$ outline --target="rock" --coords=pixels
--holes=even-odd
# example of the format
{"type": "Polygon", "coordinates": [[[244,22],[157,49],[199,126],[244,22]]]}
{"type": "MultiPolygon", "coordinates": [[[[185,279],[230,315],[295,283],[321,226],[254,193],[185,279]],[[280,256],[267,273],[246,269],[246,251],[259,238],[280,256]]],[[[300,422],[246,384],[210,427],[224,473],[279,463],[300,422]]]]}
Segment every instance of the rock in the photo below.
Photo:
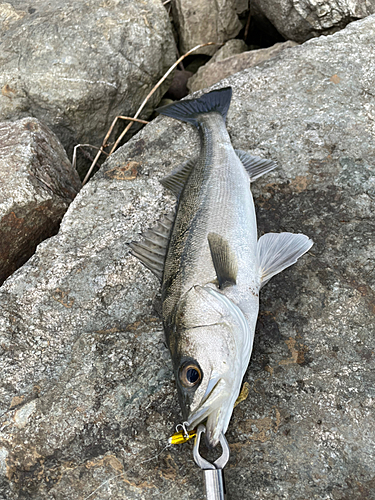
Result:
{"type": "Polygon", "coordinates": [[[235,10],[238,15],[244,14],[247,11],[249,11],[250,5],[250,0],[235,0],[234,4],[235,10]]]}
{"type": "Polygon", "coordinates": [[[225,43],[213,56],[210,60],[209,64],[220,61],[234,55],[242,53],[249,50],[248,46],[243,40],[239,39],[232,39],[225,43]]]}
{"type": "MultiPolygon", "coordinates": [[[[222,0],[218,2],[215,0],[207,0],[203,2],[199,0],[174,0],[172,4],[173,17],[176,27],[179,39],[179,48],[182,55],[198,45],[210,42],[219,44],[223,43],[230,39],[235,37],[240,31],[242,27],[235,10],[235,0],[222,0]]],[[[213,55],[218,50],[219,46],[209,46],[197,50],[196,53],[213,55]]]]}
{"type": "Polygon", "coordinates": [[[186,60],[184,61],[185,63],[185,70],[192,72],[192,73],[196,73],[200,67],[207,63],[211,58],[211,56],[202,54],[200,54],[196,55],[188,56],[186,60]]]}
{"type": "MultiPolygon", "coordinates": [[[[41,120],[55,132],[71,157],[73,147],[79,143],[87,143],[99,146],[116,115],[133,116],[150,90],[175,61],[174,42],[167,12],[159,0],[146,0],[139,2],[128,0],[112,0],[100,2],[93,0],[39,0],[35,4],[20,0],[12,0],[6,3],[0,3],[0,24],[2,33],[0,59],[0,120],[14,120],[27,116],[33,116],[41,120]]],[[[170,84],[167,80],[153,96],[142,114],[142,118],[149,116],[170,84]]]]}
{"type": "Polygon", "coordinates": [[[54,133],[34,118],[26,118],[13,122],[0,122],[0,284],[32,255],[40,242],[56,233],[63,215],[79,190],[81,185],[77,172],[73,169],[61,144],[54,133]]]}
{"type": "Polygon", "coordinates": [[[181,70],[176,70],[171,84],[168,90],[165,95],[165,98],[169,98],[173,100],[179,100],[188,95],[187,82],[189,78],[193,76],[193,74],[191,71],[181,70]]]}
{"type": "Polygon", "coordinates": [[[278,43],[286,41],[284,37],[279,33],[275,27],[263,13],[259,10],[254,2],[251,2],[250,15],[250,21],[248,25],[247,35],[245,41],[250,46],[257,45],[253,48],[266,48],[278,43]]]}
{"type": "MultiPolygon", "coordinates": [[[[375,17],[368,17],[331,36],[318,38],[225,80],[219,86],[232,85],[234,94],[227,121],[234,146],[277,161],[280,168],[252,184],[260,233],[272,231],[304,232],[316,242],[312,250],[292,267],[272,279],[261,292],[261,307],[253,354],[245,379],[250,394],[235,409],[227,435],[232,452],[226,471],[226,487],[232,499],[369,499],[373,497],[375,468],[373,446],[375,437],[374,386],[374,247],[373,208],[374,203],[375,123],[373,38],[375,17]]],[[[79,194],[66,213],[58,235],[38,246],[36,254],[0,287],[1,391],[0,470],[3,475],[0,490],[7,500],[30,498],[41,500],[112,499],[196,499],[202,497],[202,474],[192,461],[192,444],[166,448],[168,438],[181,418],[169,355],[158,314],[160,297],[158,280],[129,253],[126,244],[174,207],[175,200],[160,186],[159,179],[197,151],[199,141],[195,128],[164,117],[152,122],[115,154],[79,194]]]]}
{"type": "Polygon", "coordinates": [[[296,42],[288,41],[282,43],[278,43],[268,48],[243,52],[231,56],[224,59],[220,57],[214,61],[215,55],[208,63],[200,68],[197,73],[188,80],[188,87],[191,93],[201,89],[209,87],[223,79],[231,75],[250,67],[255,66],[267,60],[277,56],[281,52],[288,48],[296,46],[296,42]]]}
{"type": "Polygon", "coordinates": [[[313,37],[331,34],[343,28],[349,23],[375,13],[375,0],[352,0],[348,2],[347,0],[327,0],[323,1],[307,0],[252,0],[251,5],[251,13],[256,17],[261,13],[270,20],[270,21],[285,38],[301,43],[313,37]]]}

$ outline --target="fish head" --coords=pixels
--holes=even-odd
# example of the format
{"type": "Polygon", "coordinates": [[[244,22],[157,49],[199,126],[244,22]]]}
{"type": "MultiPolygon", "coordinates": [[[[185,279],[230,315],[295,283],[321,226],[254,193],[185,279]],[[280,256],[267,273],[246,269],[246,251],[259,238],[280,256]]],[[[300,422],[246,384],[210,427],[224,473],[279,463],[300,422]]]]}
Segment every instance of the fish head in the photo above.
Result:
{"type": "Polygon", "coordinates": [[[206,420],[206,438],[210,446],[216,446],[222,433],[226,432],[241,385],[242,379],[248,363],[251,351],[252,337],[246,319],[240,309],[230,300],[217,290],[206,287],[195,286],[186,295],[180,305],[175,324],[178,331],[177,340],[171,347],[180,402],[184,418],[188,423],[189,429],[193,429],[200,423],[206,420]]]}

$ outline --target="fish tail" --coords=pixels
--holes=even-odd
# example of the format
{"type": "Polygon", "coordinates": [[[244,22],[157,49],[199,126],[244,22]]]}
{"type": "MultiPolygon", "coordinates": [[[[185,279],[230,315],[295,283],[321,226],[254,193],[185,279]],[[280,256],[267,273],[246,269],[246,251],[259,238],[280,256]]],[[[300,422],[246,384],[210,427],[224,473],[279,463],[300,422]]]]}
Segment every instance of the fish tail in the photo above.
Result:
{"type": "Polygon", "coordinates": [[[188,99],[176,102],[156,109],[158,113],[186,122],[190,123],[197,127],[198,127],[198,122],[197,118],[200,114],[212,112],[216,112],[220,113],[225,121],[232,95],[232,87],[227,87],[221,89],[212,91],[196,99],[188,99]]]}

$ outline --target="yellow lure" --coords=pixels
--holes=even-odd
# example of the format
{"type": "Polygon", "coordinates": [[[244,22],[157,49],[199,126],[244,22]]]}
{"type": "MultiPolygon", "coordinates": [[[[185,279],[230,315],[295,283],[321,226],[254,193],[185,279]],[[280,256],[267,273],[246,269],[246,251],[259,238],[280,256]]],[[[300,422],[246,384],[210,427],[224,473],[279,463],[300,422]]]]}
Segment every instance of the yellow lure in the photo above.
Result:
{"type": "MultiPolygon", "coordinates": [[[[175,433],[168,440],[169,444],[182,444],[192,439],[197,435],[197,431],[193,430],[185,432],[184,430],[175,433]]],[[[234,405],[235,408],[242,401],[247,399],[249,392],[249,387],[250,389],[249,383],[245,382],[239,395],[234,405]]]]}
{"type": "Polygon", "coordinates": [[[183,431],[177,432],[170,437],[168,441],[169,443],[174,445],[177,444],[181,444],[186,442],[194,438],[197,434],[196,430],[191,430],[186,433],[183,431]]]}

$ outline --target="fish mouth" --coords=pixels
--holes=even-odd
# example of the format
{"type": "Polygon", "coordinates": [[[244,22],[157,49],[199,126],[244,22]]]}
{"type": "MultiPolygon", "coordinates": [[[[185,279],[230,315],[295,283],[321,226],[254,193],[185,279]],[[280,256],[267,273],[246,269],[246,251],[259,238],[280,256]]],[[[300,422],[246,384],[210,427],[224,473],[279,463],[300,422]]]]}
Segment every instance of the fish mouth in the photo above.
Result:
{"type": "Polygon", "coordinates": [[[218,399],[220,395],[221,389],[225,382],[221,378],[215,379],[211,379],[206,390],[206,391],[198,408],[190,414],[187,420],[190,428],[194,428],[205,419],[212,410],[212,407],[218,399]]]}
{"type": "Polygon", "coordinates": [[[225,433],[227,427],[233,410],[233,399],[226,389],[227,384],[223,378],[213,378],[210,381],[199,407],[190,414],[187,420],[189,430],[195,429],[200,423],[206,420],[206,439],[210,447],[215,447],[219,440],[221,433],[225,433]]]}

